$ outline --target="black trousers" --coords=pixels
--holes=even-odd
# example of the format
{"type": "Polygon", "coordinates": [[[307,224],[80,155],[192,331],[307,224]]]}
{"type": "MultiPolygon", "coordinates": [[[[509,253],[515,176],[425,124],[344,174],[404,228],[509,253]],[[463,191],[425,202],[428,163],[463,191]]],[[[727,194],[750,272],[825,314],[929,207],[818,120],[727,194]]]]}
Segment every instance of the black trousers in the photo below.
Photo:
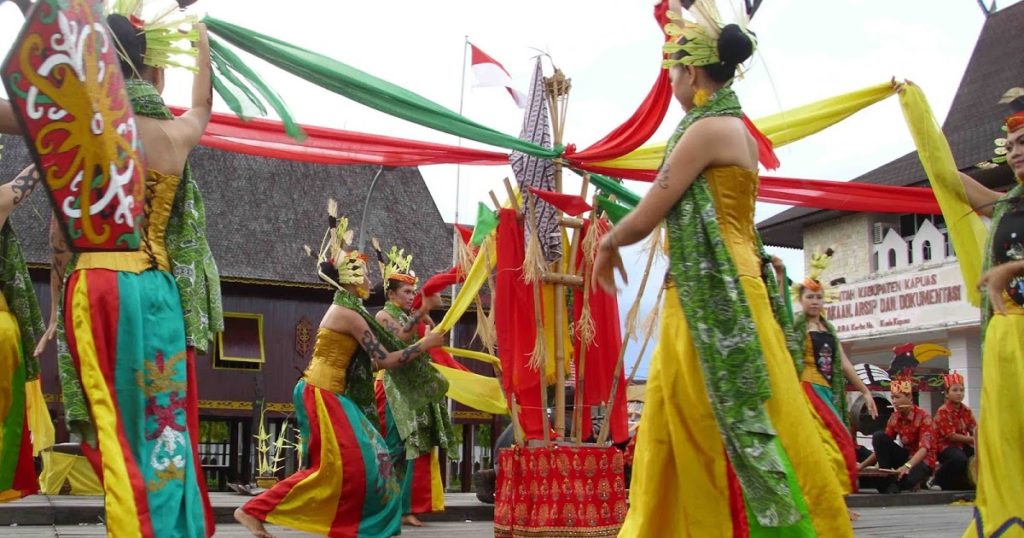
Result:
{"type": "MultiPolygon", "coordinates": [[[[879,468],[897,469],[910,460],[910,455],[906,449],[896,444],[894,440],[887,436],[884,431],[877,431],[873,436],[872,442],[879,468]]],[[[931,475],[932,471],[930,467],[922,461],[912,467],[904,477],[898,480],[897,484],[900,491],[910,490],[921,484],[931,475]]]]}
{"type": "Polygon", "coordinates": [[[969,458],[974,455],[974,448],[966,445],[963,449],[951,446],[944,449],[938,456],[938,468],[935,473],[934,483],[944,490],[969,490],[974,488],[969,479],[968,472],[968,466],[969,458]]]}

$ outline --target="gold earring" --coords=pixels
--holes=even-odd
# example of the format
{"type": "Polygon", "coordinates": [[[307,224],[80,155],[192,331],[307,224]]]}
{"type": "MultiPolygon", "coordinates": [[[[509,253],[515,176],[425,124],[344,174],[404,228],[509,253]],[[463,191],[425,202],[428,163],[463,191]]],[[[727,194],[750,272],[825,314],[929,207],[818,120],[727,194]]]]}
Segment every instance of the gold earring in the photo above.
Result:
{"type": "Polygon", "coordinates": [[[707,90],[703,89],[697,89],[694,93],[693,101],[695,106],[702,107],[707,104],[710,99],[710,94],[707,90]]]}

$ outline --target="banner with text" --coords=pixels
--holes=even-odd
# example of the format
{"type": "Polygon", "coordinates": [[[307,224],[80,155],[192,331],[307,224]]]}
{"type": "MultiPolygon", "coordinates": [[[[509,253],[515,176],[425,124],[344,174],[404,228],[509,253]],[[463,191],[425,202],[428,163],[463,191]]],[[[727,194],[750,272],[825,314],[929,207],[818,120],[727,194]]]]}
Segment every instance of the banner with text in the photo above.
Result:
{"type": "Polygon", "coordinates": [[[869,336],[881,336],[979,321],[979,310],[967,302],[961,273],[957,263],[942,266],[884,275],[855,283],[838,286],[839,298],[833,303],[826,306],[826,316],[835,326],[840,338],[844,340],[869,336]]]}

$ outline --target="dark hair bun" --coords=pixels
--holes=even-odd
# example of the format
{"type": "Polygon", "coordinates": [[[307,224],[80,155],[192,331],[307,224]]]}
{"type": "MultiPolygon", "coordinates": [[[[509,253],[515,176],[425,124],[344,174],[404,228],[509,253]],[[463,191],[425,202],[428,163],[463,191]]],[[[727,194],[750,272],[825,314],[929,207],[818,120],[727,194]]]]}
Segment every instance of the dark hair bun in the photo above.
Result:
{"type": "Polygon", "coordinates": [[[328,282],[338,282],[340,278],[339,271],[334,265],[327,261],[322,261],[319,265],[319,270],[322,275],[328,279],[328,282]]]}
{"type": "Polygon", "coordinates": [[[142,71],[144,66],[143,60],[147,46],[145,34],[139,31],[125,16],[118,14],[112,14],[107,17],[107,23],[113,35],[115,50],[120,60],[122,71],[126,78],[131,78],[142,71]]]}
{"type": "Polygon", "coordinates": [[[751,37],[744,32],[737,24],[729,24],[722,28],[717,44],[718,54],[721,62],[727,65],[736,66],[742,63],[751,57],[754,49],[754,45],[751,37]]]}

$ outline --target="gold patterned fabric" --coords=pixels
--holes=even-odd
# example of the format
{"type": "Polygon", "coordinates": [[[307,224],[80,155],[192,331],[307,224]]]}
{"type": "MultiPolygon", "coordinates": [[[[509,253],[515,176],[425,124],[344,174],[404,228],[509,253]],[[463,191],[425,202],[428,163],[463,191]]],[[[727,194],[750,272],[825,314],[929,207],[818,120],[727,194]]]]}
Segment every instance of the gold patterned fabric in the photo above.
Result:
{"type": "Polygon", "coordinates": [[[346,371],[359,344],[353,337],[321,327],[318,331],[312,359],[304,373],[304,379],[313,386],[339,394],[344,394],[346,387],[346,371]]]}
{"type": "Polygon", "coordinates": [[[179,177],[150,170],[146,178],[146,218],[143,241],[140,250],[128,252],[87,252],[80,255],[75,265],[75,270],[99,268],[139,274],[153,267],[169,273],[171,268],[165,242],[166,231],[177,187],[180,181],[179,177]]]}

